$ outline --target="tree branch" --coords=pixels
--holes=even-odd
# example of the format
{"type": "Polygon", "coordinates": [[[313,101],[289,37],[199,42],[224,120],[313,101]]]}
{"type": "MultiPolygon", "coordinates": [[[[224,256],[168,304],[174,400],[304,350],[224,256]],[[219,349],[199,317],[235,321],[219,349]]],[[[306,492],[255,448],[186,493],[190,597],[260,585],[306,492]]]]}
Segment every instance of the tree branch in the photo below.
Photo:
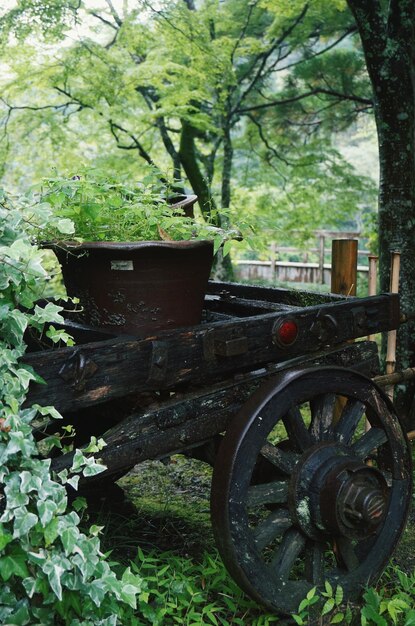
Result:
{"type": "Polygon", "coordinates": [[[90,11],[90,15],[101,21],[101,22],[115,30],[118,31],[119,27],[117,25],[106,19],[101,15],[97,13],[94,11],[90,11]]]}
{"type": "MultiPolygon", "coordinates": [[[[272,54],[283,42],[291,33],[302,20],[308,11],[308,4],[306,3],[298,16],[273,44],[268,51],[258,56],[256,62],[259,61],[259,66],[253,78],[247,88],[243,91],[238,99],[232,112],[230,113],[234,113],[238,110],[241,103],[253,89],[255,85],[262,76],[262,74],[269,58],[272,54]]],[[[252,72],[251,68],[250,72],[252,72]]]]}
{"type": "Polygon", "coordinates": [[[278,69],[278,71],[283,71],[302,64],[314,59],[319,56],[329,51],[335,47],[349,35],[357,33],[358,31],[357,27],[353,26],[346,30],[345,32],[329,45],[310,56],[291,63],[278,69]]]}
{"type": "MultiPolygon", "coordinates": [[[[259,137],[265,146],[268,152],[280,161],[287,165],[290,165],[290,162],[279,154],[274,147],[270,145],[267,139],[264,134],[262,125],[252,115],[248,114],[249,119],[251,120],[258,130],[259,137]]],[[[266,160],[269,162],[269,159],[266,160]]]]}
{"type": "Polygon", "coordinates": [[[274,100],[269,102],[239,109],[235,113],[243,114],[275,106],[290,104],[312,96],[321,94],[335,97],[341,100],[351,101],[367,105],[373,105],[373,100],[354,95],[341,93],[330,89],[317,88],[293,97],[279,100],[274,100]]]}
{"type": "Polygon", "coordinates": [[[110,12],[114,20],[118,26],[119,27],[121,27],[123,23],[123,22],[119,16],[113,5],[111,0],[105,0],[110,10],[110,12]]]}
{"type": "Polygon", "coordinates": [[[255,0],[253,3],[249,3],[249,7],[245,23],[242,28],[238,38],[235,43],[232,51],[230,56],[231,62],[233,65],[235,53],[241,42],[244,38],[252,16],[255,7],[257,7],[259,0],[255,0]]]}

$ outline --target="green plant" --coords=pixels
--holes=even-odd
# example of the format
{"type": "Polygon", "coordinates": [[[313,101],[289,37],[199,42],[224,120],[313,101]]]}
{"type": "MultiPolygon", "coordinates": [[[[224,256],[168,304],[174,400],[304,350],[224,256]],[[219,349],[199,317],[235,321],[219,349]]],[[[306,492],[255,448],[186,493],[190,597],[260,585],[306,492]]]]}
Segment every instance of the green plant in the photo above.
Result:
{"type": "Polygon", "coordinates": [[[281,622],[278,616],[266,613],[250,601],[229,577],[217,552],[210,554],[204,553],[200,562],[195,562],[191,559],[178,556],[171,552],[158,553],[154,550],[146,553],[138,549],[137,557],[131,564],[131,569],[145,579],[147,584],[146,595],[148,602],[143,612],[143,626],[246,626],[267,626],[281,622]]]}
{"type": "Polygon", "coordinates": [[[409,575],[403,572],[397,568],[391,567],[385,576],[388,577],[393,572],[395,581],[387,587],[381,587],[377,589],[368,589],[363,596],[364,600],[364,605],[361,611],[361,626],[388,626],[391,624],[398,626],[415,626],[415,611],[414,607],[415,599],[415,574],[409,575]]]}
{"type": "Polygon", "coordinates": [[[41,235],[50,240],[74,239],[88,241],[131,241],[160,240],[214,239],[216,251],[223,242],[240,234],[236,229],[223,230],[205,222],[185,215],[184,209],[172,206],[180,197],[171,194],[166,186],[161,185],[153,176],[149,175],[142,181],[133,184],[116,180],[98,173],[86,173],[68,178],[56,176],[43,181],[40,197],[37,206],[48,208],[58,221],[57,226],[47,228],[41,235]]]}
{"type": "Polygon", "coordinates": [[[294,621],[300,626],[305,626],[310,624],[322,626],[324,624],[350,624],[352,620],[352,613],[350,607],[343,607],[343,600],[344,597],[343,590],[338,584],[334,590],[329,581],[325,580],[324,591],[313,587],[301,602],[298,609],[298,614],[293,615],[294,621]],[[315,611],[317,606],[318,612],[315,611]]]}
{"type": "MultiPolygon", "coordinates": [[[[50,460],[41,458],[32,430],[32,421],[39,416],[61,417],[53,407],[23,406],[30,381],[39,380],[35,373],[19,362],[25,351],[25,331],[29,328],[51,332],[57,341],[68,340],[68,336],[51,329],[50,324],[61,321],[60,308],[51,302],[42,307],[35,303],[42,296],[48,277],[42,265],[44,252],[33,246],[29,233],[34,217],[41,225],[49,216],[40,206],[37,212],[26,198],[13,202],[0,192],[0,459],[1,509],[0,528],[0,623],[10,626],[91,626],[140,625],[134,613],[144,587],[141,577],[127,569],[118,577],[100,548],[99,527],[92,527],[85,533],[78,528],[83,504],[78,500],[73,511],[67,509],[66,482],[76,489],[80,475],[90,476],[102,471],[103,466],[90,455],[76,451],[71,472],[63,471],[57,476],[52,476],[50,460]]],[[[103,442],[93,442],[90,451],[99,451],[103,442]]]]}

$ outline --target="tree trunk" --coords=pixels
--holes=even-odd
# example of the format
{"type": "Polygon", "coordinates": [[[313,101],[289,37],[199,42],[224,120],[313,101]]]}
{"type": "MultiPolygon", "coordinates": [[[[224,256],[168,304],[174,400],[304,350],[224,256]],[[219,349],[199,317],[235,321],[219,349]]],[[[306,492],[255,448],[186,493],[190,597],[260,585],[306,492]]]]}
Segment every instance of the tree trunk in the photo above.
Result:
{"type": "MultiPolygon", "coordinates": [[[[401,272],[400,289],[402,309],[407,312],[415,311],[415,100],[415,41],[414,30],[415,0],[391,0],[387,10],[383,9],[379,0],[347,0],[356,20],[364,49],[368,72],[372,83],[374,104],[379,146],[380,176],[378,225],[381,290],[389,291],[390,253],[394,250],[401,251],[401,272]]],[[[397,368],[402,369],[415,365],[415,325],[411,323],[402,326],[398,333],[397,368]]],[[[412,401],[414,389],[412,385],[405,388],[397,388],[395,400],[399,412],[404,419],[412,419],[414,410],[412,401]]]]}
{"type": "Polygon", "coordinates": [[[188,179],[194,192],[197,196],[202,213],[208,221],[211,221],[211,212],[216,208],[214,200],[210,191],[209,185],[202,173],[198,164],[195,145],[195,129],[187,122],[183,120],[180,141],[179,154],[181,163],[188,179]]]}
{"type": "MultiPolygon", "coordinates": [[[[212,222],[211,215],[216,208],[214,200],[211,193],[209,183],[203,175],[198,164],[195,146],[195,131],[191,125],[183,121],[181,135],[179,152],[181,163],[194,192],[198,197],[200,206],[203,214],[206,220],[212,222]]],[[[233,280],[233,269],[229,256],[223,257],[220,250],[215,259],[213,269],[213,275],[216,280],[233,280]]]]}

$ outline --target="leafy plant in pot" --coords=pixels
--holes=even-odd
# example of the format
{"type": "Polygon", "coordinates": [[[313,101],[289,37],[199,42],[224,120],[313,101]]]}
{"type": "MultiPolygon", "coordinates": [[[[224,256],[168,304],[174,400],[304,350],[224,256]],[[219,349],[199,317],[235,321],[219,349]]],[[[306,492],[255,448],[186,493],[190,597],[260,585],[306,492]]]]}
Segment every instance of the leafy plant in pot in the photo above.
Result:
{"type": "Polygon", "coordinates": [[[49,240],[44,245],[54,251],[62,267],[63,277],[68,295],[78,297],[82,308],[81,321],[92,326],[109,329],[115,332],[141,335],[167,329],[196,324],[200,321],[205,293],[215,249],[219,247],[228,234],[214,227],[200,223],[189,215],[197,196],[165,198],[163,190],[153,184],[139,183],[133,185],[88,175],[69,179],[55,177],[44,182],[40,202],[47,205],[57,219],[58,229],[52,228],[42,234],[49,240]]]}

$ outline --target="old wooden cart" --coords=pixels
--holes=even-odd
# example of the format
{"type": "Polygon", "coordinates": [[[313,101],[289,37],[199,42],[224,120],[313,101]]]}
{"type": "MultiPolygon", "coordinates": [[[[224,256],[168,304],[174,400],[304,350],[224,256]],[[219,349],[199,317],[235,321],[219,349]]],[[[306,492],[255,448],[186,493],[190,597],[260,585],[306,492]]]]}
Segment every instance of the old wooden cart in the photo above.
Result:
{"type": "MultiPolygon", "coordinates": [[[[411,455],[405,433],[389,399],[370,379],[379,372],[376,343],[365,341],[350,343],[351,339],[398,327],[400,322],[399,299],[395,293],[360,299],[212,282],[206,297],[204,319],[200,325],[146,337],[113,336],[68,322],[78,344],[72,348],[35,350],[25,358],[48,384],[35,384],[29,394],[29,403],[54,404],[85,439],[89,434],[103,435],[107,443],[101,454],[108,476],[118,476],[140,461],[165,457],[185,450],[214,461],[212,492],[212,522],[219,551],[232,576],[249,595],[275,612],[292,613],[312,586],[326,579],[341,586],[350,598],[359,593],[363,586],[374,581],[385,566],[404,528],[411,492],[411,455]]],[[[70,453],[52,460],[56,470],[71,465],[70,453]]]]}

